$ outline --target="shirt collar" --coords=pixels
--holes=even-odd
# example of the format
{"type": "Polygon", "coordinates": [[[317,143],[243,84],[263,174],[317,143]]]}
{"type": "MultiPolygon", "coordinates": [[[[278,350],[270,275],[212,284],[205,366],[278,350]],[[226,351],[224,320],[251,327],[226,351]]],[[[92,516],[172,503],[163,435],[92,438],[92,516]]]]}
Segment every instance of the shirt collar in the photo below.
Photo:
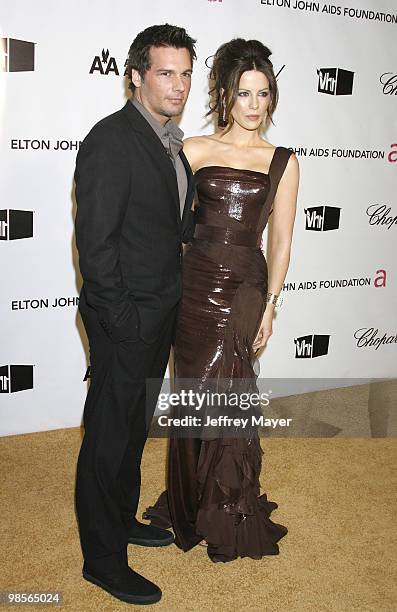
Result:
{"type": "Polygon", "coordinates": [[[170,119],[166,122],[164,126],[135,98],[130,99],[130,101],[135,107],[143,116],[147,121],[159,137],[160,139],[167,136],[171,135],[172,139],[177,142],[180,141],[182,148],[182,140],[185,133],[170,119]]]}

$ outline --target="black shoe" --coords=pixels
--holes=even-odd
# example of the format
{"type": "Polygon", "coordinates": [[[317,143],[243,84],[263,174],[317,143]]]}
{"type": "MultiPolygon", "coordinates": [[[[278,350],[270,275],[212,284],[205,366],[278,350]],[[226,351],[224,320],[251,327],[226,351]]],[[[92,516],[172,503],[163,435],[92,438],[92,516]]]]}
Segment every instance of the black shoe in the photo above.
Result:
{"type": "Polygon", "coordinates": [[[174,535],[168,530],[151,525],[141,523],[135,520],[130,528],[129,526],[128,532],[127,541],[132,544],[150,547],[158,547],[170,545],[174,542],[174,535]]]}
{"type": "Polygon", "coordinates": [[[161,599],[162,593],[159,587],[131,569],[128,565],[120,568],[116,574],[112,574],[96,575],[84,562],[83,571],[83,577],[88,581],[100,587],[118,599],[127,603],[141,605],[147,605],[156,603],[161,599]]]}

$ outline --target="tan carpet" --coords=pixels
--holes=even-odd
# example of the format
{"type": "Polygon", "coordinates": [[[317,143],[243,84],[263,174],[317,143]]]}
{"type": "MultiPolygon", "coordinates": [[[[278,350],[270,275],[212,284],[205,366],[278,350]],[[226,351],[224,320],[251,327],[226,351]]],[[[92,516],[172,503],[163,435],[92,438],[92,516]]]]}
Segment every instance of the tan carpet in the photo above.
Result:
{"type": "MultiPolygon", "coordinates": [[[[226,564],[212,564],[204,548],[198,547],[186,555],[174,546],[161,549],[151,549],[129,546],[130,565],[161,585],[164,599],[155,606],[136,607],[121,603],[81,578],[81,556],[73,502],[75,465],[81,439],[81,429],[67,429],[0,439],[2,552],[1,590],[62,591],[64,602],[61,609],[79,612],[133,609],[167,611],[267,611],[271,612],[314,611],[393,611],[397,610],[396,541],[396,439],[273,439],[261,440],[265,452],[262,484],[270,499],[280,503],[271,518],[289,527],[289,534],[280,542],[281,554],[258,561],[246,559],[226,564]]],[[[141,509],[153,502],[163,489],[166,440],[150,439],[145,449],[141,509]]]]}

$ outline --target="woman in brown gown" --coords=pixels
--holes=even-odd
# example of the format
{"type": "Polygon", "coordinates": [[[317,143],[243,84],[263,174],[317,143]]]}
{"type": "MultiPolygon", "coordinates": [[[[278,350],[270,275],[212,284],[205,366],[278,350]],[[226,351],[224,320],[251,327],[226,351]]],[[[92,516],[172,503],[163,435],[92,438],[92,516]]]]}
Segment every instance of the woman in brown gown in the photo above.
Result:
{"type": "MultiPolygon", "coordinates": [[[[219,48],[215,55],[211,74],[215,101],[209,112],[219,112],[218,123],[224,130],[211,136],[187,139],[184,150],[195,173],[196,187],[196,226],[194,236],[184,255],[183,296],[180,306],[174,350],[176,380],[194,379],[204,386],[206,381],[246,381],[246,388],[252,391],[256,380],[254,368],[255,351],[264,346],[270,335],[274,306],[267,302],[268,292],[279,295],[287,272],[295,212],[299,170],[296,156],[285,147],[273,147],[260,136],[262,122],[271,117],[277,103],[277,86],[269,56],[271,51],[259,42],[235,39],[219,48]],[[270,270],[259,245],[273,205],[275,234],[272,241],[272,266],[270,270]]],[[[168,460],[168,488],[144,514],[154,525],[173,528],[177,545],[186,552],[200,543],[206,544],[210,560],[224,562],[246,556],[256,559],[280,553],[277,542],[287,533],[287,528],[272,521],[269,514],[278,506],[259,493],[262,451],[257,434],[246,437],[170,437],[168,460]]]]}

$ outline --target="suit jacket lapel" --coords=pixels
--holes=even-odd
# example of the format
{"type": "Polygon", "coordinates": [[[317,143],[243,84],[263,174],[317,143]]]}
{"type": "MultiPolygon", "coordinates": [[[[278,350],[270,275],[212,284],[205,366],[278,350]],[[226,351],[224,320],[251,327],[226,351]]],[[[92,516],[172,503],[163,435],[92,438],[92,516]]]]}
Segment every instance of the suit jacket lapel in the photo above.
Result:
{"type": "Polygon", "coordinates": [[[178,187],[175,170],[172,162],[158,136],[149,124],[137,109],[128,100],[124,109],[131,125],[135,132],[141,134],[141,141],[143,145],[149,153],[160,170],[165,180],[174,204],[174,208],[177,213],[178,222],[180,223],[180,208],[178,187]]]}

